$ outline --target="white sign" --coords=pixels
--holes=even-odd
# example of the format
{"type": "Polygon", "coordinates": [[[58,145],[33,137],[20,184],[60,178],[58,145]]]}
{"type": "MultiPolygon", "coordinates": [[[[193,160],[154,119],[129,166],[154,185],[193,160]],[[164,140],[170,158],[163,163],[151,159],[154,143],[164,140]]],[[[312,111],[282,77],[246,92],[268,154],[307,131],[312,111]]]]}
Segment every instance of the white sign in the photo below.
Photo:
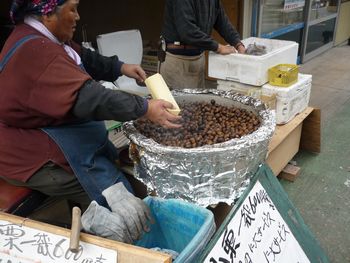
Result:
{"type": "Polygon", "coordinates": [[[234,216],[231,220],[204,262],[211,263],[273,263],[305,263],[310,262],[289,228],[283,219],[268,195],[266,191],[262,186],[258,180],[234,216]]]}
{"type": "Polygon", "coordinates": [[[58,235],[8,222],[0,220],[0,263],[74,263],[117,263],[117,252],[113,250],[108,249],[84,242],[80,242],[80,247],[78,253],[72,253],[69,249],[69,239],[63,236],[58,235]]]}
{"type": "Polygon", "coordinates": [[[289,10],[302,7],[305,5],[305,0],[285,0],[284,5],[284,10],[289,10]]]}

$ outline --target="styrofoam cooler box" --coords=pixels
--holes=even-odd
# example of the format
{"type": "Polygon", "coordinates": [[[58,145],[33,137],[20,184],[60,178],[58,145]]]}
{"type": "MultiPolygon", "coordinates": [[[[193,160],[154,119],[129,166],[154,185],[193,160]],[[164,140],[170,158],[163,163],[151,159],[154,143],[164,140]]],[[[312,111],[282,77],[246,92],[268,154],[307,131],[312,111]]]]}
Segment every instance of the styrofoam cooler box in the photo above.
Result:
{"type": "Polygon", "coordinates": [[[250,96],[254,98],[258,99],[264,102],[269,109],[275,109],[276,103],[276,96],[274,95],[263,95],[262,92],[262,86],[255,86],[238,82],[223,80],[217,80],[217,89],[220,90],[227,91],[231,91],[244,95],[250,96]]]}
{"type": "Polygon", "coordinates": [[[229,91],[233,91],[244,95],[248,95],[256,98],[260,98],[259,97],[261,93],[261,87],[253,86],[254,85],[245,84],[238,82],[231,81],[225,80],[217,80],[217,88],[218,90],[229,91]],[[256,95],[258,96],[253,96],[256,95]]]}
{"type": "Polygon", "coordinates": [[[268,82],[268,69],[278,64],[296,64],[297,60],[298,43],[291,41],[250,37],[242,41],[247,48],[249,44],[265,45],[267,53],[265,55],[257,56],[237,53],[226,55],[221,55],[214,52],[209,52],[208,71],[208,76],[214,78],[239,82],[256,86],[261,86],[268,82]]]}
{"type": "Polygon", "coordinates": [[[304,74],[298,74],[298,81],[294,84],[288,87],[283,87],[273,86],[269,84],[262,85],[262,95],[269,95],[276,94],[276,124],[284,124],[290,121],[296,115],[304,110],[308,106],[310,98],[311,90],[312,75],[304,74]]]}
{"type": "Polygon", "coordinates": [[[236,92],[240,94],[250,96],[257,99],[261,99],[262,92],[261,91],[261,86],[258,87],[253,85],[245,84],[238,82],[223,80],[217,80],[217,89],[219,90],[236,92]]]}

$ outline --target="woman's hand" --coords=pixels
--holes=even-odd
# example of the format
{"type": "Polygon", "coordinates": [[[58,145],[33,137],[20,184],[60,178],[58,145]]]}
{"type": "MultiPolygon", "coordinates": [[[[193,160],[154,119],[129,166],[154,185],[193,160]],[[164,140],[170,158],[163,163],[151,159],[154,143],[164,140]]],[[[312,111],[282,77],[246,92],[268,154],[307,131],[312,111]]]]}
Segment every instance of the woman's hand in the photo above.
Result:
{"type": "Polygon", "coordinates": [[[167,109],[172,109],[173,105],[169,102],[168,102],[164,100],[152,99],[148,101],[148,109],[144,117],[148,119],[154,123],[158,124],[165,128],[180,128],[181,126],[182,125],[176,123],[176,121],[178,121],[182,118],[179,116],[177,116],[168,112],[167,109]]]}
{"type": "Polygon", "coordinates": [[[121,67],[121,73],[126,76],[134,79],[139,82],[144,82],[144,81],[147,77],[145,72],[139,65],[135,64],[126,64],[124,63],[121,67]]]}

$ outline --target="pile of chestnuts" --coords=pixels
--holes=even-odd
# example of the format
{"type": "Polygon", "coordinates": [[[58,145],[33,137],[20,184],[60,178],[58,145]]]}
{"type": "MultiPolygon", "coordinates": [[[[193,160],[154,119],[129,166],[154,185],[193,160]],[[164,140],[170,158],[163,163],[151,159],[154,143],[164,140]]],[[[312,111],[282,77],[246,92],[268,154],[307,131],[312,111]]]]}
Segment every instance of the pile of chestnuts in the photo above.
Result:
{"type": "Polygon", "coordinates": [[[239,108],[232,106],[225,106],[217,104],[213,98],[210,102],[188,102],[179,105],[181,110],[180,114],[182,118],[179,122],[183,127],[175,129],[167,129],[155,124],[148,120],[144,119],[140,119],[134,122],[136,129],[145,136],[152,139],[158,143],[163,145],[187,148],[192,148],[220,143],[249,134],[257,130],[260,125],[260,120],[254,113],[245,109],[239,108]]]}

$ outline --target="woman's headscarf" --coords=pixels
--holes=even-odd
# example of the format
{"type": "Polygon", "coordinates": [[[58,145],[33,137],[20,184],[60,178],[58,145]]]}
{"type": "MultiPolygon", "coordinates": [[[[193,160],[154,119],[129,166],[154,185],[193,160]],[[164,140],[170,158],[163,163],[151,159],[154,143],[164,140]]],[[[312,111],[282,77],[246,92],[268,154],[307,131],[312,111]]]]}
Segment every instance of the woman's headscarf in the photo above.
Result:
{"type": "Polygon", "coordinates": [[[61,5],[68,0],[13,0],[12,5],[10,11],[10,16],[13,23],[15,23],[19,21],[22,21],[25,15],[29,14],[40,15],[46,15],[53,11],[56,7],[61,5]]]}

